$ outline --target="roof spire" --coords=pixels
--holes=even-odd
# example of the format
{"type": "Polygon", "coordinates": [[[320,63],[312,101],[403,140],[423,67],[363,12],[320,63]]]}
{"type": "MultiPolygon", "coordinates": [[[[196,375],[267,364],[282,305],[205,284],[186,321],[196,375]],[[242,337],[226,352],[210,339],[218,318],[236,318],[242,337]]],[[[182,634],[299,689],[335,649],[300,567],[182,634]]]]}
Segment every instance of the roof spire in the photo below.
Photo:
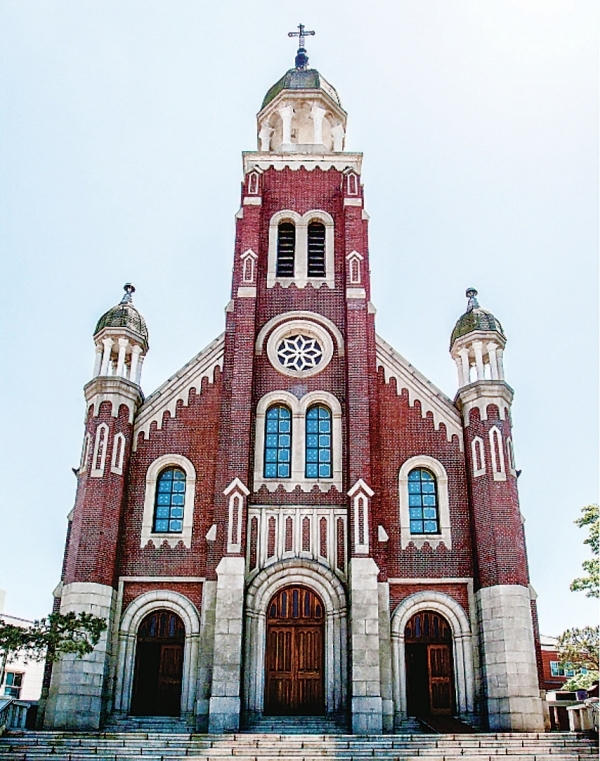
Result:
{"type": "Polygon", "coordinates": [[[289,37],[299,37],[299,45],[295,61],[295,65],[297,69],[307,69],[309,60],[306,53],[305,44],[305,36],[315,36],[315,31],[306,31],[304,24],[298,24],[298,32],[288,32],[289,37]]]}
{"type": "Polygon", "coordinates": [[[120,304],[132,303],[132,294],[136,291],[135,286],[130,283],[126,283],[123,287],[125,292],[121,300],[120,304]]]}
{"type": "Polygon", "coordinates": [[[476,297],[478,293],[476,289],[472,288],[468,288],[465,295],[468,298],[467,313],[472,311],[474,309],[481,308],[476,297]]]}

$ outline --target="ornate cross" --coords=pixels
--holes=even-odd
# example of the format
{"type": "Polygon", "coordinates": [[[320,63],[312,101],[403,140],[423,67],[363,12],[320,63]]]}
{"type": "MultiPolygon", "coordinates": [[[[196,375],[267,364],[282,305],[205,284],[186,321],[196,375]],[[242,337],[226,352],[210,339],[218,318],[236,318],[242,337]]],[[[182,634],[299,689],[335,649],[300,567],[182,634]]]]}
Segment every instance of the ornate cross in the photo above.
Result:
{"type": "Polygon", "coordinates": [[[298,24],[298,32],[289,32],[288,35],[290,37],[299,37],[299,48],[305,48],[305,36],[314,36],[316,31],[305,31],[305,26],[302,24],[298,24]]]}

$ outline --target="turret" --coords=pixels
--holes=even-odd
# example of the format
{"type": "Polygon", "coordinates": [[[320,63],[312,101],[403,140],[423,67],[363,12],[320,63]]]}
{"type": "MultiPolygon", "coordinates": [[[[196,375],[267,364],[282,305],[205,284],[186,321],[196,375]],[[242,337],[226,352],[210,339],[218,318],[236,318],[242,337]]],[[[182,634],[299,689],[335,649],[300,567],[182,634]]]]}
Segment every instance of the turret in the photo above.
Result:
{"type": "Polygon", "coordinates": [[[462,412],[473,524],[476,577],[475,600],[479,627],[481,680],[488,708],[489,728],[494,731],[511,730],[544,731],[535,652],[535,639],[525,541],[518,496],[510,411],[514,392],[504,379],[503,355],[506,339],[502,326],[495,316],[479,306],[476,289],[471,288],[466,291],[468,303],[466,312],[459,318],[452,333],[450,351],[458,369],[459,388],[454,402],[462,412]]]}
{"type": "MultiPolygon", "coordinates": [[[[95,376],[84,388],[87,410],[75,505],[71,515],[63,577],[61,583],[60,612],[87,612],[105,618],[111,631],[116,595],[119,534],[132,441],[134,416],[143,399],[139,384],[142,361],[148,349],[148,333],[144,319],[132,304],[133,285],[127,283],[122,301],[101,317],[94,332],[96,348],[95,376]]],[[[110,655],[107,632],[92,654],[81,659],[67,656],[54,665],[45,716],[46,726],[76,729],[99,728],[102,718],[102,699],[108,672],[110,655]]]]}

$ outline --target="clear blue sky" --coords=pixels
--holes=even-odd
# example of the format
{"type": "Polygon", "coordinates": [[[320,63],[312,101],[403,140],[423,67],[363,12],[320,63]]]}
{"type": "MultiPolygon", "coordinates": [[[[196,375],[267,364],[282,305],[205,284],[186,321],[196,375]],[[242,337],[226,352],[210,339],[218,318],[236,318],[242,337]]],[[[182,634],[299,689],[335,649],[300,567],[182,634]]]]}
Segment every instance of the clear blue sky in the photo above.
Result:
{"type": "Polygon", "coordinates": [[[514,435],[533,586],[537,589],[542,632],[548,634],[595,621],[594,603],[568,589],[584,558],[583,532],[572,524],[582,506],[597,499],[597,58],[597,2],[556,0],[325,0],[294,3],[271,0],[163,0],[1,0],[0,11],[0,231],[2,280],[0,473],[2,482],[0,588],[7,589],[6,612],[25,617],[41,616],[51,607],[51,591],[59,580],[67,513],[72,508],[84,410],[82,388],[93,368],[92,332],[98,316],[119,300],[124,281],[137,285],[136,302],[149,324],[151,349],[144,367],[143,386],[147,394],[220,333],[229,292],[235,213],[238,208],[242,150],[255,149],[255,116],[265,92],[292,64],[296,47],[286,34],[301,21],[318,33],[308,44],[310,60],[336,87],[349,114],[348,150],[363,151],[367,210],[371,217],[371,261],[378,332],[451,397],[456,391],[455,367],[448,354],[449,333],[465,306],[464,288],[475,285],[482,305],[497,314],[507,331],[506,377],[515,390],[514,435]]]}

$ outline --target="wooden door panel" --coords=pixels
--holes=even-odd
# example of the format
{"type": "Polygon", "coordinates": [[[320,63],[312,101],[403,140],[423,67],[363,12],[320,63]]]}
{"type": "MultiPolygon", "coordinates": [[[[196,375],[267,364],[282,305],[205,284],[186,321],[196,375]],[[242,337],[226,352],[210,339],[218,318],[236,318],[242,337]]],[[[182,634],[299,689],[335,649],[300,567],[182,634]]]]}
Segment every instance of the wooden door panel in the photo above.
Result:
{"type": "Polygon", "coordinates": [[[183,664],[183,646],[179,643],[171,645],[162,645],[158,681],[158,709],[159,715],[179,715],[183,664]]]}
{"type": "Polygon", "coordinates": [[[441,645],[428,645],[428,652],[429,682],[430,704],[431,712],[435,714],[452,714],[452,665],[450,649],[448,645],[443,644],[441,645]]]}

